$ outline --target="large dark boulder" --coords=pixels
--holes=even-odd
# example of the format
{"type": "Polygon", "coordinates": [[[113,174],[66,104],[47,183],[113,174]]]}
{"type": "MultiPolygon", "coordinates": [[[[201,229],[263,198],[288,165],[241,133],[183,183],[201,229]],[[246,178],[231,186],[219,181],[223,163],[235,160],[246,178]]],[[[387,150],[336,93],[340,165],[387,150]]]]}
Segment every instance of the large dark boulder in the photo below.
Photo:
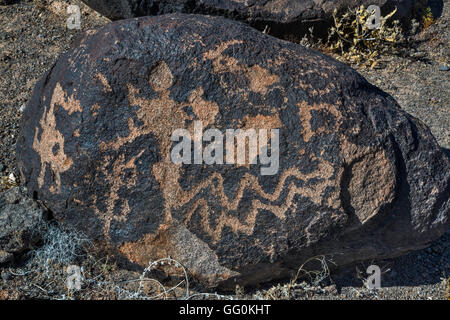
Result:
{"type": "Polygon", "coordinates": [[[402,110],[392,97],[370,84],[353,69],[329,57],[301,46],[271,37],[241,23],[217,17],[172,14],[119,21],[84,34],[39,82],[24,112],[17,148],[18,167],[29,192],[44,203],[58,220],[77,227],[94,239],[107,244],[128,260],[144,266],[152,259],[170,256],[185,265],[194,276],[213,286],[227,279],[249,284],[285,276],[310,257],[323,254],[339,265],[369,259],[393,257],[425,246],[448,229],[450,163],[425,125],[402,110]],[[261,175],[262,164],[173,164],[170,154],[178,144],[170,139],[175,130],[186,127],[192,134],[196,121],[202,121],[204,129],[279,129],[279,170],[272,175],[261,175]]]}
{"type": "Polygon", "coordinates": [[[246,22],[262,30],[266,25],[270,27],[271,34],[279,37],[288,36],[298,36],[312,26],[316,26],[316,32],[325,31],[325,27],[331,22],[334,9],[341,11],[352,9],[360,6],[379,5],[384,15],[396,8],[398,9],[396,17],[409,23],[417,11],[423,9],[426,0],[366,0],[360,1],[350,0],[232,0],[111,0],[81,0],[86,4],[112,20],[117,20],[150,15],[158,15],[178,12],[217,15],[246,22]]]}

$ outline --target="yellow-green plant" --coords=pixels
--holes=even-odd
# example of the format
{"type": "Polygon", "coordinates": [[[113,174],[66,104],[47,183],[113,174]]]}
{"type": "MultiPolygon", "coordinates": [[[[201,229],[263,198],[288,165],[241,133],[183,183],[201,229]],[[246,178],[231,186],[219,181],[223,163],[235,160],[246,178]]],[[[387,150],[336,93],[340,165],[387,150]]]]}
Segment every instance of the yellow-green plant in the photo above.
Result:
{"type": "Polygon", "coordinates": [[[430,7],[427,7],[424,11],[422,18],[423,29],[425,30],[435,22],[434,16],[430,7]]]}
{"type": "Polygon", "coordinates": [[[369,12],[364,6],[361,6],[354,10],[349,10],[339,17],[336,9],[333,14],[334,22],[334,26],[330,28],[327,44],[327,48],[332,52],[337,53],[346,60],[356,64],[368,66],[374,68],[378,62],[379,57],[384,54],[392,53],[396,51],[396,45],[400,43],[403,39],[402,30],[398,19],[388,24],[388,20],[396,13],[396,9],[385,16],[379,15],[376,28],[371,23],[375,13],[374,11],[369,12]]]}

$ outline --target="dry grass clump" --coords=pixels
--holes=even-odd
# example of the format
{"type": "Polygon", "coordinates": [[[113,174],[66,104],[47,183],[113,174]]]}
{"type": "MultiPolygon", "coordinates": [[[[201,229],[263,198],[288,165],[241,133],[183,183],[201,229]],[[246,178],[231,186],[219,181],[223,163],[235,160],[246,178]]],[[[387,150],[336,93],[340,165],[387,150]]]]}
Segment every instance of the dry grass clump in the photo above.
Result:
{"type": "Polygon", "coordinates": [[[78,231],[67,229],[53,223],[50,223],[46,232],[43,237],[43,245],[39,248],[32,252],[32,263],[38,268],[46,274],[49,274],[51,265],[68,265],[78,263],[80,259],[85,256],[85,252],[84,248],[90,244],[89,238],[78,231]]]}
{"type": "Polygon", "coordinates": [[[131,300],[151,300],[160,299],[189,298],[189,280],[186,269],[177,261],[169,257],[154,261],[150,261],[148,265],[144,270],[139,278],[128,280],[121,283],[115,284],[115,288],[118,293],[119,299],[131,300]],[[150,277],[153,271],[162,267],[167,267],[174,273],[181,272],[183,276],[176,284],[172,285],[163,284],[157,277],[150,277]],[[125,288],[121,284],[130,284],[133,283],[137,285],[125,288]],[[185,291],[183,296],[179,297],[181,291],[185,291]]]}
{"type": "Polygon", "coordinates": [[[81,265],[87,256],[85,249],[90,245],[89,240],[82,234],[76,231],[67,229],[51,222],[42,227],[46,229],[43,233],[42,245],[26,254],[28,258],[18,267],[8,269],[8,273],[13,276],[19,290],[23,293],[26,298],[61,299],[65,299],[68,297],[67,292],[66,281],[68,276],[67,267],[71,265],[81,265]]]}
{"type": "Polygon", "coordinates": [[[334,262],[327,260],[325,256],[321,255],[322,256],[313,257],[304,262],[299,268],[296,274],[290,282],[284,285],[278,284],[265,291],[258,291],[255,295],[256,299],[271,300],[281,300],[292,299],[295,295],[300,293],[304,295],[325,293],[325,290],[321,286],[322,282],[330,278],[330,270],[327,262],[334,262]],[[305,279],[308,281],[303,281],[299,283],[300,279],[305,279]],[[312,267],[313,263],[315,267],[312,267]],[[321,267],[317,267],[318,264],[321,267]]]}
{"type": "Polygon", "coordinates": [[[355,64],[367,66],[373,68],[377,65],[380,55],[396,53],[397,49],[396,45],[400,43],[404,40],[402,29],[398,20],[390,22],[389,19],[397,12],[395,10],[385,16],[380,16],[379,24],[375,27],[371,24],[374,12],[370,12],[363,6],[353,10],[350,9],[339,17],[336,9],[333,14],[334,22],[334,26],[330,28],[326,48],[333,53],[338,53],[343,59],[355,64]]]}
{"type": "Polygon", "coordinates": [[[169,257],[149,262],[148,266],[140,273],[119,268],[114,260],[105,254],[104,248],[100,248],[83,234],[75,230],[66,228],[53,222],[48,222],[41,246],[29,252],[28,257],[20,266],[11,267],[6,271],[12,278],[7,286],[16,288],[23,298],[63,300],[86,299],[141,300],[194,299],[223,299],[227,297],[214,293],[202,293],[191,288],[187,269],[179,262],[169,257]],[[73,275],[74,266],[79,270],[79,288],[71,288],[68,284],[69,277],[73,275]]]}
{"type": "Polygon", "coordinates": [[[162,259],[157,261],[151,261],[139,278],[135,272],[121,273],[114,262],[110,261],[109,256],[98,259],[95,252],[96,248],[86,236],[79,232],[71,229],[67,229],[57,224],[50,224],[43,240],[43,245],[31,253],[31,258],[28,263],[27,272],[39,275],[41,283],[32,283],[44,293],[48,294],[53,293],[51,299],[86,299],[86,295],[95,299],[144,300],[177,298],[180,294],[178,289],[185,283],[185,297],[189,297],[189,285],[187,273],[183,266],[171,258],[162,259]],[[166,266],[170,266],[177,269],[181,269],[185,278],[177,284],[169,287],[156,278],[148,277],[154,270],[166,266]],[[70,266],[79,267],[81,288],[75,289],[67,287],[67,281],[70,274],[70,266]]]}

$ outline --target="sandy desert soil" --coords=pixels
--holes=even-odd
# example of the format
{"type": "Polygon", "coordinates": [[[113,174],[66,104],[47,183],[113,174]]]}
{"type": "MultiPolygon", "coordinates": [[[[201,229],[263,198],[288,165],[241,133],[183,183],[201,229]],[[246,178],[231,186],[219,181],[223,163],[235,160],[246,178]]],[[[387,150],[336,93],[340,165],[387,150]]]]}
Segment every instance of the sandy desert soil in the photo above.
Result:
{"type": "MultiPolygon", "coordinates": [[[[13,174],[17,179],[15,163],[15,144],[19,129],[21,113],[31,95],[33,87],[45,71],[49,69],[61,53],[67,50],[76,36],[82,31],[109,23],[108,19],[93,11],[77,0],[68,1],[50,0],[28,0],[0,6],[0,175],[5,179],[13,174]],[[67,16],[66,9],[69,4],[79,5],[82,12],[81,30],[69,30],[66,26],[67,16]]],[[[407,112],[420,119],[430,127],[440,145],[449,153],[450,143],[449,36],[450,0],[445,0],[441,8],[441,1],[429,1],[439,16],[435,23],[425,30],[417,33],[412,39],[407,55],[383,57],[381,68],[372,70],[355,66],[370,82],[392,95],[407,112]]],[[[449,295],[450,259],[449,232],[429,247],[395,259],[371,262],[383,268],[382,289],[372,291],[362,287],[361,278],[365,278],[364,271],[369,264],[349,267],[331,274],[330,278],[320,285],[301,284],[292,289],[290,298],[295,299],[447,299],[449,295]]],[[[27,262],[0,269],[0,299],[41,298],[68,298],[62,278],[46,279],[40,274],[26,269],[27,262]]],[[[139,277],[138,273],[119,269],[115,266],[94,259],[88,254],[83,262],[97,280],[73,297],[82,299],[97,298],[120,298],[115,286],[100,290],[98,284],[101,278],[104,283],[118,283],[139,277]]],[[[286,298],[286,284],[271,286],[239,292],[234,298],[286,298]]],[[[6,186],[2,183],[0,193],[6,186]]]]}

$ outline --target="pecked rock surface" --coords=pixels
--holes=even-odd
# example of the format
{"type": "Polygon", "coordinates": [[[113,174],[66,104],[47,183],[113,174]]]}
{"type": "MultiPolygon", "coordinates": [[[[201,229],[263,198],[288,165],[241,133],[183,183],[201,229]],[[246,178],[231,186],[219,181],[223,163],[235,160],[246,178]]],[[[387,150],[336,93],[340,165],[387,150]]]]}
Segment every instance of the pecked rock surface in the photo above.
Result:
{"type": "Polygon", "coordinates": [[[217,17],[172,14],[120,21],[84,34],[70,51],[62,56],[37,85],[24,113],[17,148],[18,167],[28,191],[43,202],[58,220],[77,227],[130,262],[146,266],[149,260],[170,256],[185,265],[194,277],[211,286],[234,287],[235,281],[247,285],[287,276],[309,258],[322,254],[340,265],[368,259],[393,257],[424,246],[444,233],[449,225],[450,163],[425,125],[399,108],[393,98],[370,84],[351,68],[315,51],[265,35],[241,23],[217,17]],[[193,133],[195,121],[202,121],[204,129],[279,129],[279,171],[273,175],[261,175],[262,164],[173,164],[170,154],[176,143],[170,139],[174,131],[183,127],[193,133]]]}
{"type": "Polygon", "coordinates": [[[247,22],[259,28],[264,29],[266,25],[270,26],[272,34],[279,36],[290,34],[295,35],[307,29],[301,25],[309,26],[314,25],[319,27],[326,21],[331,20],[334,9],[343,10],[360,6],[379,5],[383,14],[398,8],[397,18],[408,20],[408,25],[415,12],[424,6],[425,0],[365,0],[361,1],[349,0],[225,0],[221,1],[213,0],[82,0],[87,5],[109,18],[115,20],[144,16],[179,12],[218,15],[247,22]]]}

